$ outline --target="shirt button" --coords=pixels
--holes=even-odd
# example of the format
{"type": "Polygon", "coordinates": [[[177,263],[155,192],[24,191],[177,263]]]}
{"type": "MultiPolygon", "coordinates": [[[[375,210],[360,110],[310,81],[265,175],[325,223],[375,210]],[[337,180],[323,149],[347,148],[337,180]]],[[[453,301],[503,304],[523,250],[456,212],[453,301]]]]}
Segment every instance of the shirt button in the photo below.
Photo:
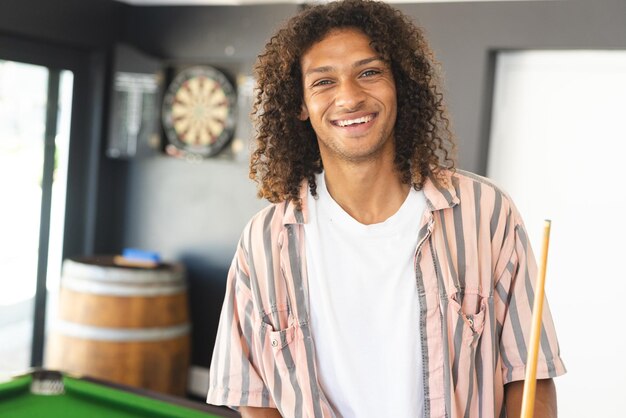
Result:
{"type": "Polygon", "coordinates": [[[271,345],[274,347],[278,346],[278,341],[276,339],[272,339],[271,341],[271,345]]]}

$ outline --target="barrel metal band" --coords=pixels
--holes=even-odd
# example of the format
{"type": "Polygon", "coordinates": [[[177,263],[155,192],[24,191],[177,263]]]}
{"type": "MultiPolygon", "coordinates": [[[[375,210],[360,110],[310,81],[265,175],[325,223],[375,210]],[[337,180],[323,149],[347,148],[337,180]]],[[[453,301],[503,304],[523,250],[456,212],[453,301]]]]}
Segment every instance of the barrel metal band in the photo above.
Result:
{"type": "Polygon", "coordinates": [[[183,269],[179,267],[167,270],[137,269],[131,269],[116,267],[105,267],[79,263],[71,260],[66,260],[63,265],[63,276],[87,279],[97,281],[113,281],[133,283],[152,283],[156,282],[161,283],[184,282],[185,278],[185,274],[183,269]]]}
{"type": "Polygon", "coordinates": [[[182,293],[186,292],[186,287],[183,283],[164,285],[165,284],[142,285],[132,285],[125,283],[118,283],[110,282],[106,283],[97,281],[86,280],[70,277],[64,277],[61,283],[63,288],[78,292],[103,295],[132,297],[137,296],[151,296],[170,295],[182,293]]]}
{"type": "Polygon", "coordinates": [[[135,329],[127,328],[117,328],[101,327],[85,325],[67,321],[57,320],[54,325],[54,330],[60,334],[71,337],[90,340],[125,342],[141,342],[160,341],[172,339],[188,335],[191,328],[189,323],[169,327],[151,328],[139,328],[135,329]]]}

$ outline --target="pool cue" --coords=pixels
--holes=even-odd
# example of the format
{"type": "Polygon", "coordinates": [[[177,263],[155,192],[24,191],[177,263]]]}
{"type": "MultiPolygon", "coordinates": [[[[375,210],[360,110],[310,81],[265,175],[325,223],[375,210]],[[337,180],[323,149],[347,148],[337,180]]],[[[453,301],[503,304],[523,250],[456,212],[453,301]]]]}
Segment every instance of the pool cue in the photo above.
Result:
{"type": "Polygon", "coordinates": [[[530,347],[527,358],[525,378],[520,418],[533,418],[534,414],[534,410],[536,386],[536,372],[537,366],[542,324],[542,315],[544,296],[545,280],[551,221],[544,220],[544,227],[543,246],[538,275],[536,280],[535,291],[535,296],[532,317],[532,326],[530,336],[530,347]]]}

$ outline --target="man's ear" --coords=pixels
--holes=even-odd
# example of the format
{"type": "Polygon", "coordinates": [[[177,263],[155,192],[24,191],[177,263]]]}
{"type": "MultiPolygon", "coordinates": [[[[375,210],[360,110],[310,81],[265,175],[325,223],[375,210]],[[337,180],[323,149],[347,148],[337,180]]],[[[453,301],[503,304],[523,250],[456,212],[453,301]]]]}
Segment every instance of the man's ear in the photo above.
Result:
{"type": "Polygon", "coordinates": [[[301,111],[298,117],[300,121],[306,121],[309,117],[308,109],[307,108],[305,104],[303,103],[301,106],[301,111]]]}

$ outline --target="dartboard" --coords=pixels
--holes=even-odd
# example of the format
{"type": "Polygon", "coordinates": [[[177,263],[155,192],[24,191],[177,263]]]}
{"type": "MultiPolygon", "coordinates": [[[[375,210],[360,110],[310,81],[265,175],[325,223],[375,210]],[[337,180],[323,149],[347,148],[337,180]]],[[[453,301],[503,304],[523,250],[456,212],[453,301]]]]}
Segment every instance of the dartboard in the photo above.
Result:
{"type": "Polygon", "coordinates": [[[165,133],[169,142],[178,148],[186,152],[207,157],[217,154],[232,138],[235,129],[236,119],[236,95],[234,87],[223,73],[212,67],[204,66],[195,66],[179,72],[170,84],[164,96],[162,111],[162,121],[165,133]]]}

